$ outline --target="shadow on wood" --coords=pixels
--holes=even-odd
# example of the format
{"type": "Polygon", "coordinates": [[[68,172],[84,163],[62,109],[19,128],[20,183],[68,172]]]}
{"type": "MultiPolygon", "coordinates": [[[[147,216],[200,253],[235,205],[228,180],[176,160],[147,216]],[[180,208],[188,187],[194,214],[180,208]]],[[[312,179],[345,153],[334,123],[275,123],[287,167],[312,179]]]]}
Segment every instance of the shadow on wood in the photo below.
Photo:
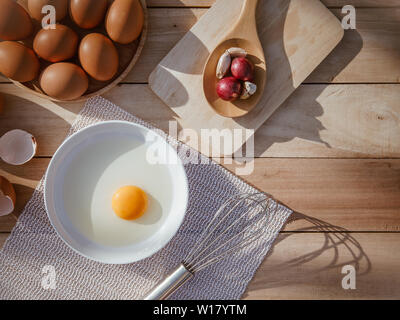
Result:
{"type": "MultiPolygon", "coordinates": [[[[371,272],[372,266],[371,262],[368,256],[364,251],[361,245],[346,229],[300,213],[294,212],[287,224],[292,223],[298,220],[305,220],[309,225],[290,232],[283,231],[279,236],[273,245],[255,279],[250,286],[252,291],[263,290],[287,286],[314,283],[319,280],[326,283],[326,285],[331,285],[333,277],[337,280],[336,289],[341,288],[341,280],[345,275],[340,272],[343,266],[350,265],[354,267],[358,278],[371,272]],[[308,234],[312,233],[314,241],[304,245],[300,251],[296,250],[295,244],[289,242],[308,234]],[[288,241],[285,245],[290,247],[285,252],[285,260],[279,259],[274,259],[274,252],[276,247],[288,241]],[[336,277],[328,276],[328,272],[334,272],[336,277]]],[[[247,292],[244,297],[248,296],[247,292]]]]}
{"type": "MultiPolygon", "coordinates": [[[[297,92],[301,90],[300,86],[285,102],[265,123],[265,130],[261,130],[255,133],[255,156],[259,157],[275,143],[283,143],[298,138],[307,140],[324,145],[330,148],[330,145],[321,138],[320,132],[326,129],[318,118],[323,115],[324,109],[318,101],[320,95],[329,84],[318,86],[319,90],[313,91],[313,98],[308,97],[308,101],[314,101],[307,106],[307,110],[301,110],[297,111],[292,109],[299,108],[296,104],[297,92]],[[274,123],[279,123],[280,129],[274,128],[274,123]]],[[[330,70],[332,70],[331,79],[334,79],[357,55],[361,50],[363,45],[363,41],[357,30],[349,30],[345,32],[344,39],[332,52],[327,58],[328,61],[332,61],[331,57],[336,56],[341,60],[335,59],[336,63],[330,70]],[[350,42],[345,40],[349,38],[353,40],[350,42]]],[[[282,42],[282,54],[285,54],[285,49],[282,42]]],[[[286,67],[290,68],[288,63],[286,67]]]]}
{"type": "MultiPolygon", "coordinates": [[[[324,111],[322,105],[317,101],[320,95],[328,85],[319,86],[319,90],[313,92],[313,98],[308,97],[308,101],[313,101],[313,103],[309,104],[306,111],[302,110],[298,112],[292,109],[299,107],[296,104],[296,91],[279,107],[265,123],[264,130],[260,130],[255,133],[255,156],[258,157],[263,155],[273,144],[287,142],[296,138],[304,139],[330,147],[321,137],[320,132],[326,129],[318,118],[323,115],[324,111]],[[279,123],[280,128],[276,131],[275,123],[279,123]]],[[[274,41],[275,45],[264,48],[268,66],[272,57],[279,57],[279,66],[279,70],[268,67],[268,72],[267,79],[282,76],[289,77],[294,90],[296,86],[290,64],[289,57],[294,48],[284,43],[286,29],[290,28],[290,24],[296,22],[286,19],[274,22],[280,24],[273,28],[266,28],[265,32],[269,32],[274,31],[271,35],[267,34],[266,38],[275,37],[278,29],[280,32],[280,41],[274,41]]],[[[328,76],[332,80],[358,55],[363,46],[363,40],[357,30],[347,30],[342,40],[338,45],[316,69],[309,77],[310,78],[327,64],[331,64],[329,70],[332,73],[328,76]]],[[[258,25],[259,32],[263,32],[262,25],[258,25]]],[[[263,106],[259,105],[254,111],[260,110],[263,106]]],[[[248,155],[250,153],[246,150],[244,154],[248,155]]],[[[240,123],[241,119],[236,120],[240,123]]],[[[299,87],[297,91],[302,90],[299,87]]],[[[286,15],[288,8],[286,7],[286,15]]],[[[278,63],[274,61],[274,65],[278,63]]],[[[266,89],[268,91],[268,83],[266,89]]]]}
{"type": "Polygon", "coordinates": [[[3,112],[0,118],[0,136],[9,131],[15,129],[22,129],[29,132],[36,138],[38,145],[37,155],[49,155],[63,140],[68,130],[69,123],[76,114],[67,111],[53,102],[45,99],[39,98],[31,94],[25,94],[18,88],[13,85],[8,85],[5,92],[5,104],[3,112]],[[65,133],[62,135],[61,128],[65,128],[65,133]],[[57,139],[53,139],[55,131],[57,134],[57,139]]]}

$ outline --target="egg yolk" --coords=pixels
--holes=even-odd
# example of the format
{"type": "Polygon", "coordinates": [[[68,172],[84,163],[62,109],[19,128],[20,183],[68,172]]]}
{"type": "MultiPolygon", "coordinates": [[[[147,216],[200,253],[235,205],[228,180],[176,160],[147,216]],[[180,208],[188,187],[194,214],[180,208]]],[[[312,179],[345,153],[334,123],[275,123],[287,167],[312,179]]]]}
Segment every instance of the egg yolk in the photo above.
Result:
{"type": "Polygon", "coordinates": [[[147,209],[148,203],[148,199],[146,194],[143,190],[138,187],[134,186],[126,186],[121,188],[116,191],[112,198],[112,208],[116,215],[121,218],[127,220],[132,220],[136,219],[140,217],[144,214],[147,209]]]}

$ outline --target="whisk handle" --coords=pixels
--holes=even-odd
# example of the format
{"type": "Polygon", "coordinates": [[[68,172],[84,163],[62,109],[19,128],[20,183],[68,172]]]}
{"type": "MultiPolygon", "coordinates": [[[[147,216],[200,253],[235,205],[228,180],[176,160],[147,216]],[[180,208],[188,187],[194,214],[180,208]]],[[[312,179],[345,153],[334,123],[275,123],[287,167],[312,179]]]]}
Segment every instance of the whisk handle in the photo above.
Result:
{"type": "Polygon", "coordinates": [[[167,276],[149,293],[144,297],[144,300],[163,300],[167,299],[170,295],[180,288],[187,280],[191,278],[194,274],[187,269],[182,263],[179,267],[174,270],[167,276]]]}

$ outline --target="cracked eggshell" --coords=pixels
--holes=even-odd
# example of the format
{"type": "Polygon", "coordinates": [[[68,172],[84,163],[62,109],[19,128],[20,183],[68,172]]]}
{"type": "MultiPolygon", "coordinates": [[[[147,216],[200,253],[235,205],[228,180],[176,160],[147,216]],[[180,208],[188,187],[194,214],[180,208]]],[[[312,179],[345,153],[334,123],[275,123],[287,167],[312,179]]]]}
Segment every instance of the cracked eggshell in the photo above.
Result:
{"type": "Polygon", "coordinates": [[[0,114],[2,113],[4,105],[4,97],[0,92],[0,114]]]}
{"type": "Polygon", "coordinates": [[[0,216],[4,216],[12,213],[14,210],[16,202],[16,194],[14,189],[11,183],[5,178],[1,176],[0,177],[0,216]]]}
{"type": "Polygon", "coordinates": [[[31,134],[27,132],[22,130],[17,129],[8,132],[0,138],[0,158],[7,163],[13,165],[20,165],[24,164],[33,158],[36,152],[37,147],[37,143],[35,138],[31,134]]]}

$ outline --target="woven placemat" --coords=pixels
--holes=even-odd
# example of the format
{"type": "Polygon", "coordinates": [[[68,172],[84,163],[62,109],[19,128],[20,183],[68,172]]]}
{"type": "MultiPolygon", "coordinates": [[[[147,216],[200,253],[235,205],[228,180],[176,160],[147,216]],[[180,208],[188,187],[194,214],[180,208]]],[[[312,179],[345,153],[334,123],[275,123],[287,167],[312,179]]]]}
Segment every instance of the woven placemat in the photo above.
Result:
{"type": "MultiPolygon", "coordinates": [[[[167,135],[162,135],[177,149],[184,163],[189,182],[190,193],[188,210],[184,221],[176,236],[171,240],[167,246],[151,257],[136,263],[125,265],[110,265],[94,262],[77,254],[64,244],[52,228],[46,214],[43,197],[44,183],[42,179],[20,217],[16,226],[0,252],[0,299],[140,299],[171,269],[177,266],[196,242],[199,233],[217,210],[227,199],[236,194],[246,192],[250,193],[258,191],[222,167],[167,135]],[[193,157],[197,157],[200,164],[194,164],[193,157]]],[[[170,298],[172,299],[239,299],[243,293],[285,222],[292,212],[280,204],[271,217],[264,236],[257,242],[199,273],[170,298]]],[[[155,129],[150,125],[128,113],[101,97],[96,97],[89,100],[72,126],[69,135],[89,125],[105,120],[122,120],[134,122],[155,129]]]]}

